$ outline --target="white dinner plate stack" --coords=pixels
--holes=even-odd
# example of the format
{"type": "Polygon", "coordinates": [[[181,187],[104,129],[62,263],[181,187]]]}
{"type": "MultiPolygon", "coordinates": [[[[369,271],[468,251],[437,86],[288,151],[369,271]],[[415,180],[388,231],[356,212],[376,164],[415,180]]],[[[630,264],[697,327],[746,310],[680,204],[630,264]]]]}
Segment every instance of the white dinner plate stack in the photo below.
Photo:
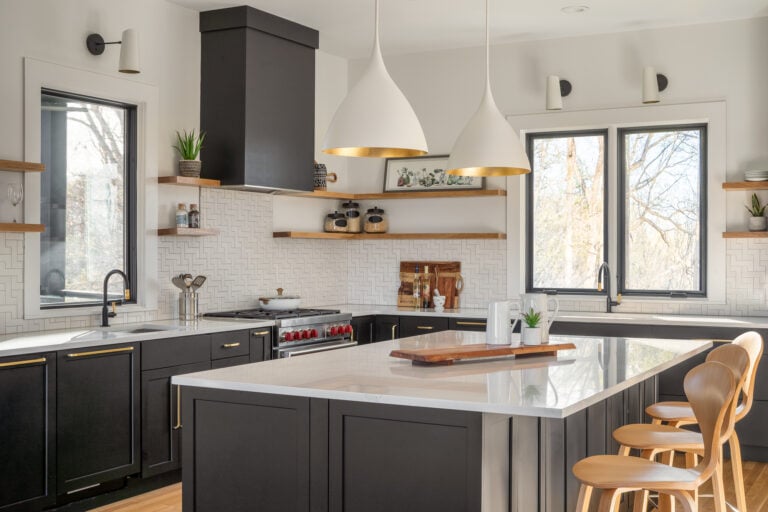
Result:
{"type": "Polygon", "coordinates": [[[768,171],[762,170],[749,170],[745,172],[745,181],[768,181],[768,171]]]}

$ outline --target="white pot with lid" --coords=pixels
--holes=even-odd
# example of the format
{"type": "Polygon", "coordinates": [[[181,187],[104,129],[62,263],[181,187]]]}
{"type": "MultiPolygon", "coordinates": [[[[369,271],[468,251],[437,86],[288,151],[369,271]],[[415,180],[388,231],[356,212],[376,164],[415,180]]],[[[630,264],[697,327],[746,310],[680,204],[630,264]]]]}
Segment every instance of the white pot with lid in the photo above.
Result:
{"type": "Polygon", "coordinates": [[[266,310],[290,310],[299,308],[301,303],[301,298],[296,295],[283,295],[283,288],[277,288],[277,295],[259,297],[259,303],[262,308],[266,310]]]}

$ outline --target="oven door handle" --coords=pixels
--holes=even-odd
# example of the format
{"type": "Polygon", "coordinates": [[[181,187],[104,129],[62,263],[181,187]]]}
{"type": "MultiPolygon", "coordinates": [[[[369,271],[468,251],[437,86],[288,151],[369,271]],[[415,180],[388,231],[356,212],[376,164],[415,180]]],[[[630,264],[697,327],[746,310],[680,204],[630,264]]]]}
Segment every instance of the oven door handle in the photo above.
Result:
{"type": "Polygon", "coordinates": [[[312,348],[301,350],[291,350],[290,348],[282,349],[278,349],[278,351],[286,353],[286,357],[290,357],[318,352],[328,351],[333,350],[350,347],[358,345],[358,342],[349,342],[347,343],[339,344],[335,345],[312,348]]]}

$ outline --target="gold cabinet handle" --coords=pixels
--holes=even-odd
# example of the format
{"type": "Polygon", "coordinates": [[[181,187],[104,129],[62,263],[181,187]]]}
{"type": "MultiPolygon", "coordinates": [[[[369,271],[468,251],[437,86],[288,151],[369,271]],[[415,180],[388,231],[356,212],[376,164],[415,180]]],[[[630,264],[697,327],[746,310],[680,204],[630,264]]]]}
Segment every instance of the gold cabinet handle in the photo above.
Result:
{"type": "Polygon", "coordinates": [[[47,362],[47,360],[44,356],[40,358],[32,359],[16,361],[3,363],[0,363],[0,368],[6,368],[23,366],[36,364],[43,363],[47,362]]]}
{"type": "Polygon", "coordinates": [[[222,345],[223,348],[235,348],[240,346],[242,344],[239,342],[236,342],[232,343],[227,343],[222,345]]]}
{"type": "Polygon", "coordinates": [[[269,335],[270,333],[269,329],[264,331],[258,331],[252,332],[252,336],[260,336],[269,335]]]}
{"type": "Polygon", "coordinates": [[[458,321],[457,320],[456,325],[473,326],[485,326],[488,324],[485,322],[463,321],[458,321]]]}
{"type": "Polygon", "coordinates": [[[418,326],[415,328],[422,330],[432,330],[435,328],[432,326],[418,326]]]}
{"type": "Polygon", "coordinates": [[[177,385],[177,393],[176,416],[177,414],[176,424],[172,427],[174,431],[182,428],[181,419],[181,386],[177,385]]]}
{"type": "Polygon", "coordinates": [[[396,330],[398,326],[397,324],[393,324],[392,326],[391,333],[391,339],[394,340],[396,335],[396,330]]]}
{"type": "Polygon", "coordinates": [[[128,352],[132,352],[135,347],[129,346],[115,349],[111,349],[91,351],[86,352],[72,353],[67,354],[67,358],[76,358],[107,354],[115,353],[128,352]]]}

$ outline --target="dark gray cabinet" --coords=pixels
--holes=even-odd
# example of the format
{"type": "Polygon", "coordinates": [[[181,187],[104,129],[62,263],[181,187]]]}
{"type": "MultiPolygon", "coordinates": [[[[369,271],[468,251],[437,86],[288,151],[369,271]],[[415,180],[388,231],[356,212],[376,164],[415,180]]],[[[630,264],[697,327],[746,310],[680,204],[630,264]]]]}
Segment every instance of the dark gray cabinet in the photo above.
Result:
{"type": "Polygon", "coordinates": [[[400,338],[399,325],[400,317],[393,315],[378,315],[375,317],[374,328],[374,337],[373,341],[377,342],[400,338]]]}
{"type": "Polygon", "coordinates": [[[56,496],[55,470],[56,466],[56,398],[55,394],[56,364],[56,353],[48,353],[9,357],[0,359],[0,445],[0,512],[40,510],[54,503],[56,496]]]}
{"type": "Polygon", "coordinates": [[[400,329],[399,338],[403,338],[437,332],[448,330],[449,326],[448,318],[444,317],[414,316],[401,316],[399,322],[400,329]]]}
{"type": "Polygon", "coordinates": [[[266,328],[252,330],[250,333],[250,355],[249,362],[259,362],[271,359],[272,344],[271,331],[270,327],[264,327],[266,328]]]}
{"type": "Polygon", "coordinates": [[[353,329],[354,340],[358,342],[358,344],[367,344],[373,342],[375,338],[374,334],[375,326],[375,316],[369,314],[368,316],[354,317],[351,322],[353,329]]]}
{"type": "Polygon", "coordinates": [[[57,434],[57,494],[69,493],[140,472],[140,344],[127,344],[100,348],[93,348],[59,352],[57,356],[56,400],[57,404],[56,430],[57,434]]]}
{"type": "Polygon", "coordinates": [[[201,87],[200,126],[207,134],[201,158],[203,162],[202,177],[221,180],[223,185],[312,191],[313,187],[312,169],[314,157],[315,51],[318,46],[319,35],[317,31],[253,8],[242,6],[200,13],[201,51],[201,87]]]}

